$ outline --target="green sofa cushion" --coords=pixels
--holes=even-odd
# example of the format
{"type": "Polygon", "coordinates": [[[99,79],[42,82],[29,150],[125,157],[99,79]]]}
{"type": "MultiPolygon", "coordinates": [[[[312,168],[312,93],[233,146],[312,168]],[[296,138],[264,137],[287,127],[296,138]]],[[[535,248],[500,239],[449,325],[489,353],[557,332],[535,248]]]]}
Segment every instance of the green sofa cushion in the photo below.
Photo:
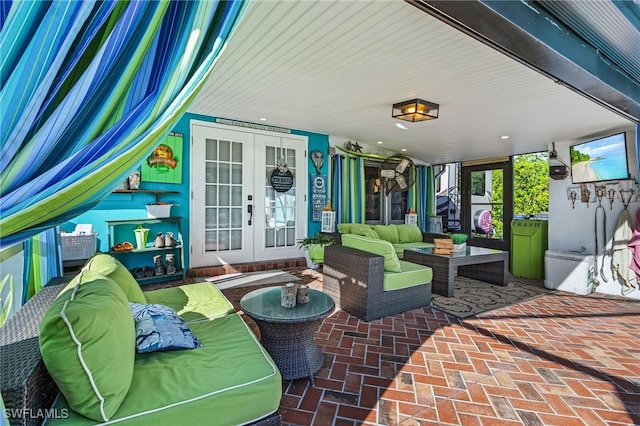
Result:
{"type": "Polygon", "coordinates": [[[401,272],[400,262],[393,246],[390,242],[379,239],[374,239],[357,235],[349,234],[342,235],[342,242],[343,246],[360,250],[379,255],[384,257],[384,270],[390,272],[401,272]]]}
{"type": "Polygon", "coordinates": [[[401,224],[396,226],[399,238],[399,242],[402,243],[423,242],[423,238],[422,233],[417,225],[409,224],[401,224]]]}
{"type": "Polygon", "coordinates": [[[373,228],[376,232],[378,234],[379,238],[383,240],[388,241],[393,244],[400,243],[398,232],[396,226],[392,224],[390,225],[374,225],[373,228]]]}
{"type": "Polygon", "coordinates": [[[375,230],[372,229],[371,225],[363,224],[352,224],[350,230],[350,234],[358,235],[374,239],[379,239],[379,237],[375,230]]]}
{"type": "Polygon", "coordinates": [[[67,287],[48,308],[40,325],[39,342],[43,361],[48,371],[73,409],[84,416],[97,421],[108,421],[124,401],[132,381],[135,356],[135,330],[133,316],[124,293],[114,281],[98,272],[85,270],[78,275],[75,287],[67,287]]]}
{"type": "Polygon", "coordinates": [[[194,284],[148,291],[145,294],[148,303],[165,305],[173,309],[188,323],[210,319],[235,313],[234,307],[222,293],[219,289],[209,282],[203,282],[194,284]]]}
{"type": "Polygon", "coordinates": [[[386,272],[384,272],[383,287],[384,291],[389,291],[421,285],[431,282],[433,275],[432,269],[425,266],[404,261],[400,261],[402,272],[401,274],[386,272]]]}
{"type": "MultiPolygon", "coordinates": [[[[282,380],[279,370],[269,355],[259,343],[255,335],[239,315],[235,314],[211,320],[192,323],[190,327],[203,345],[201,349],[138,354],[135,361],[135,368],[129,394],[112,420],[127,419],[121,423],[128,426],[167,425],[234,425],[250,423],[278,410],[282,393],[282,380]]],[[[47,426],[57,425],[69,426],[94,424],[71,410],[68,419],[54,418],[47,420],[47,426]]],[[[59,398],[54,406],[59,411],[68,407],[64,398],[59,398]]]]}
{"type": "Polygon", "coordinates": [[[90,258],[86,263],[85,268],[94,271],[98,272],[112,279],[123,291],[129,302],[144,304],[146,303],[145,297],[138,283],[124,265],[111,255],[100,253],[90,258]]]}

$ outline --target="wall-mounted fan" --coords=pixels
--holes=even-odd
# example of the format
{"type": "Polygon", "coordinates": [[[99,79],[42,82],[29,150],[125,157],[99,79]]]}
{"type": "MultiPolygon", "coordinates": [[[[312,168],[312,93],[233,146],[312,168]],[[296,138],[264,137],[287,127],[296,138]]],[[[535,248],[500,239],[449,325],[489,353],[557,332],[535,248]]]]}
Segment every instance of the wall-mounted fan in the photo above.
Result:
{"type": "Polygon", "coordinates": [[[399,155],[386,158],[379,167],[379,174],[387,193],[392,191],[401,192],[407,191],[415,182],[416,168],[412,160],[408,157],[399,155]]]}

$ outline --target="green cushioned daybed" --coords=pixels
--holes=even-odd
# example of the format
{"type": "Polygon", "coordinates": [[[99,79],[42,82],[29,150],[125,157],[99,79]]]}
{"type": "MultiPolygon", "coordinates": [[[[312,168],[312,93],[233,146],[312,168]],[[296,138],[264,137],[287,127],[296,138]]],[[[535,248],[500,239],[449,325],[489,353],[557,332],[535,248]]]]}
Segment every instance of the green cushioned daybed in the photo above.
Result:
{"type": "MultiPolygon", "coordinates": [[[[98,254],[89,260],[81,272],[64,287],[52,293],[44,290],[41,304],[37,294],[16,316],[22,321],[38,323],[39,356],[28,358],[35,368],[16,367],[15,375],[24,374],[21,385],[2,393],[8,408],[22,408],[15,405],[23,401],[23,407],[52,415],[46,421],[46,425],[90,425],[95,424],[152,425],[280,425],[278,410],[282,393],[282,380],[278,368],[252,331],[226,298],[215,286],[207,282],[144,292],[122,264],[109,255],[98,254]],[[44,372],[35,364],[44,364],[44,372]]],[[[15,358],[9,352],[21,345],[30,346],[33,338],[22,341],[7,341],[15,325],[12,320],[0,335],[11,346],[2,346],[8,358],[15,358]]]]}

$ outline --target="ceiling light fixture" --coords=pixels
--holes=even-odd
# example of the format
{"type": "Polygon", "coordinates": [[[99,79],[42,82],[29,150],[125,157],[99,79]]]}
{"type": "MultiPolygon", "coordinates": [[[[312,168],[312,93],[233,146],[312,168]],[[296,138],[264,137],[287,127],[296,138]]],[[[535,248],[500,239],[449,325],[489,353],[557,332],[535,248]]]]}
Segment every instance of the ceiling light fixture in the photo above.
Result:
{"type": "Polygon", "coordinates": [[[503,139],[509,139],[509,136],[508,135],[504,135],[499,138],[503,139]]]}
{"type": "Polygon", "coordinates": [[[402,124],[400,123],[396,123],[396,127],[400,128],[401,129],[407,130],[408,128],[402,124]]]}
{"type": "Polygon", "coordinates": [[[410,100],[393,104],[392,118],[413,122],[437,119],[439,114],[439,105],[437,104],[419,99],[410,100]]]}

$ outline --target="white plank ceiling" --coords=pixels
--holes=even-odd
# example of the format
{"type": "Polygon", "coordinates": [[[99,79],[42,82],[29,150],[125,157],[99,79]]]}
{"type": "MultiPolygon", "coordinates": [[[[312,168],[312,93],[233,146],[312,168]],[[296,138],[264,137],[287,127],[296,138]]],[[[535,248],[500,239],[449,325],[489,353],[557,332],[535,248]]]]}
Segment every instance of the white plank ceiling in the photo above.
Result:
{"type": "Polygon", "coordinates": [[[252,2],[205,87],[189,108],[189,112],[333,135],[375,147],[380,140],[384,148],[398,152],[404,147],[411,157],[431,164],[487,158],[547,150],[551,142],[573,141],[632,127],[631,122],[445,24],[401,0],[369,1],[261,1],[252,2]],[[402,122],[391,117],[392,104],[417,97],[440,104],[440,119],[419,123],[402,122]],[[397,123],[405,124],[406,130],[396,127],[397,123]]]}

